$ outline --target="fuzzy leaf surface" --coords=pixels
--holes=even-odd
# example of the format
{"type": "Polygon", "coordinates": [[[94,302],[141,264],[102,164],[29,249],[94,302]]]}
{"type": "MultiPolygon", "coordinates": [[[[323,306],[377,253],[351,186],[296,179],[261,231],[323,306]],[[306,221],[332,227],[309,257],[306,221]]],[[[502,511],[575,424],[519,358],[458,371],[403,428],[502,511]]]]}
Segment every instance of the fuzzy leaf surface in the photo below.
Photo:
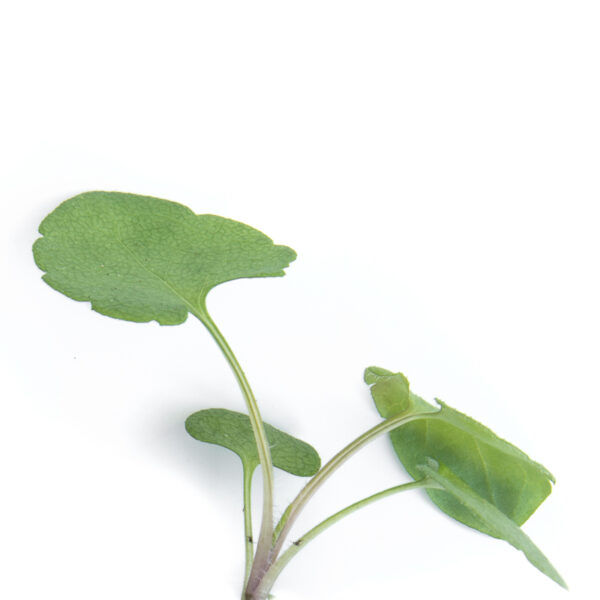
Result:
{"type": "Polygon", "coordinates": [[[185,321],[189,312],[201,311],[207,294],[216,285],[240,278],[281,276],[297,254],[288,247],[274,245],[270,238],[245,224],[214,215],[197,215],[184,205],[156,198],[116,192],[89,192],[74,197],[64,202],[45,218],[39,228],[42,237],[35,242],[33,250],[36,263],[45,273],[43,279],[53,288],[75,300],[91,302],[93,310],[110,317],[139,322],[155,320],[162,325],[175,325],[185,321]]]}
{"type": "MultiPolygon", "coordinates": [[[[473,419],[439,401],[440,411],[410,391],[409,395],[411,411],[420,412],[432,412],[432,416],[405,424],[390,433],[393,448],[409,474],[416,479],[422,477],[419,468],[428,456],[446,466],[483,499],[497,508],[518,525],[522,525],[539,506],[551,491],[554,478],[543,466],[533,461],[524,453],[513,445],[500,438],[489,429],[473,419]]],[[[406,410],[407,401],[404,389],[406,379],[402,374],[381,370],[380,378],[371,389],[377,408],[382,416],[389,417],[406,410]],[[387,387],[382,388],[380,383],[387,379],[387,387]],[[399,382],[394,386],[390,385],[393,380],[399,382]]],[[[438,507],[454,519],[489,535],[496,536],[495,530],[491,529],[452,495],[440,490],[428,489],[427,494],[438,507]]]]}
{"type": "MultiPolygon", "coordinates": [[[[224,409],[206,409],[192,414],[187,419],[185,424],[187,432],[197,440],[222,446],[232,451],[238,455],[246,467],[253,470],[259,463],[259,459],[255,441],[249,417],[244,414],[224,409]]],[[[308,444],[265,423],[265,431],[270,447],[271,455],[274,466],[295,475],[307,477],[313,475],[320,469],[321,463],[320,457],[314,448],[308,444]]]]}
{"type": "Polygon", "coordinates": [[[568,586],[547,558],[517,524],[491,503],[484,499],[478,494],[463,480],[445,465],[429,459],[425,464],[419,466],[420,472],[432,479],[442,487],[447,494],[451,496],[485,525],[486,529],[492,531],[495,537],[505,540],[515,548],[523,552],[531,564],[564,588],[568,586]]]}

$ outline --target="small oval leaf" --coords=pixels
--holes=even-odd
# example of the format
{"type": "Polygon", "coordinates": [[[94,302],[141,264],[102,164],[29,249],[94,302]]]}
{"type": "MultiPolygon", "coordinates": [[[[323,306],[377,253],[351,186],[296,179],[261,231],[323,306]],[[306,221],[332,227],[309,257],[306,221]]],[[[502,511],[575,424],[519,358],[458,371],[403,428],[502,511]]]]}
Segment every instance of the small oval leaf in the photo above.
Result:
{"type": "MultiPolygon", "coordinates": [[[[253,469],[259,464],[259,460],[254,437],[249,417],[244,414],[224,409],[206,409],[194,413],[188,417],[185,424],[187,432],[197,440],[222,446],[229,449],[238,455],[247,468],[253,469]]],[[[312,446],[265,423],[264,428],[270,447],[272,461],[274,466],[295,475],[307,477],[313,475],[320,469],[321,463],[319,455],[312,446]]]]}
{"type": "Polygon", "coordinates": [[[39,230],[43,236],[35,242],[33,249],[36,265],[45,272],[43,279],[53,288],[75,300],[91,302],[93,310],[111,317],[138,322],[156,321],[162,325],[175,325],[185,321],[189,312],[201,311],[208,291],[221,283],[240,278],[280,276],[297,255],[291,248],[276,245],[264,234],[242,223],[212,215],[197,215],[183,205],[157,198],[116,192],[89,192],[74,197],[64,202],[44,219],[39,230]]]}

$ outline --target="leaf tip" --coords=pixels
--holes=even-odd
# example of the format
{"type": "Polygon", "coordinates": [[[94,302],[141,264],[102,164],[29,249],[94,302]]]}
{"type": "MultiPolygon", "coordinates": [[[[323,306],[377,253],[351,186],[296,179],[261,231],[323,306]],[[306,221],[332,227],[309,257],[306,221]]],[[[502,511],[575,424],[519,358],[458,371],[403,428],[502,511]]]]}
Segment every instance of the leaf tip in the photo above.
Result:
{"type": "Polygon", "coordinates": [[[553,580],[564,589],[569,592],[569,588],[567,584],[563,578],[557,573],[557,578],[553,580]]]}
{"type": "Polygon", "coordinates": [[[386,369],[380,367],[374,366],[370,366],[365,369],[363,377],[365,384],[371,385],[375,383],[382,378],[389,377],[394,375],[394,373],[386,369]]]}
{"type": "Polygon", "coordinates": [[[287,246],[283,245],[279,245],[273,244],[273,248],[281,259],[282,263],[281,269],[276,273],[273,274],[276,276],[285,276],[286,274],[285,268],[286,269],[290,267],[291,263],[295,261],[297,257],[297,253],[291,248],[287,246]]]}

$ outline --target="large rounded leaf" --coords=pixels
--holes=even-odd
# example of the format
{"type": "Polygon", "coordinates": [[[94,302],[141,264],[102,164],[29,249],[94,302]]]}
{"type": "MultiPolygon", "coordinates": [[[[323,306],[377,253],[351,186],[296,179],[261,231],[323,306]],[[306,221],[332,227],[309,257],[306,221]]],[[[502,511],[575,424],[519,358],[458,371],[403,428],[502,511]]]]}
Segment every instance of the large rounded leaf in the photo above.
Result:
{"type": "MultiPolygon", "coordinates": [[[[229,449],[238,455],[247,468],[253,469],[259,464],[259,460],[255,441],[249,417],[244,414],[224,409],[206,409],[192,414],[187,419],[185,425],[189,434],[196,439],[205,442],[219,445],[229,449]]],[[[318,454],[312,446],[265,423],[264,428],[270,447],[273,465],[292,474],[300,476],[312,476],[319,470],[321,462],[318,454]]]]}
{"type": "Polygon", "coordinates": [[[52,287],[75,300],[90,301],[94,310],[112,317],[139,322],[155,320],[162,325],[174,325],[185,321],[189,312],[202,312],[207,293],[218,284],[235,279],[284,275],[284,270],[297,255],[288,247],[274,245],[271,239],[247,225],[214,215],[197,215],[185,206],[158,198],[113,192],[89,192],[74,197],[64,202],[45,218],[40,227],[41,238],[34,243],[34,255],[37,265],[46,272],[43,278],[52,287]]]}

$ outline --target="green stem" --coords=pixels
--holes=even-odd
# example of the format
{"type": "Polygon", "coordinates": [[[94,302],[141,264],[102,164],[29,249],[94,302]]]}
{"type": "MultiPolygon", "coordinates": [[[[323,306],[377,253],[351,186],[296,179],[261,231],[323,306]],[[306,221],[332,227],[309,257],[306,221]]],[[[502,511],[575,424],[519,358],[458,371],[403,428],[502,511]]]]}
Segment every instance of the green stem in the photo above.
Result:
{"type": "Polygon", "coordinates": [[[244,587],[246,586],[251,570],[254,553],[251,501],[251,492],[252,478],[254,470],[254,465],[248,465],[243,461],[243,480],[244,522],[245,552],[245,564],[244,587]]]}
{"type": "Polygon", "coordinates": [[[344,463],[355,453],[367,444],[382,435],[400,426],[415,420],[431,418],[436,418],[439,411],[398,415],[386,420],[377,425],[361,435],[335,455],[327,464],[323,466],[317,474],[313,476],[288,507],[277,526],[274,533],[275,537],[272,556],[278,556],[284,541],[291,528],[301,511],[320,486],[344,463]]]}
{"type": "Polygon", "coordinates": [[[200,307],[192,312],[205,326],[221,350],[233,371],[245,399],[257,447],[258,455],[262,469],[263,485],[263,506],[261,528],[257,546],[255,563],[267,564],[270,555],[273,532],[273,470],[270,450],[261,416],[254,395],[246,377],[238,361],[226,340],[208,313],[203,303],[200,307]]]}
{"type": "Polygon", "coordinates": [[[269,569],[262,580],[260,589],[268,592],[281,572],[296,554],[312,540],[331,526],[345,517],[366,506],[374,502],[403,491],[428,487],[439,488],[440,486],[430,478],[426,477],[423,479],[395,486],[379,492],[354,503],[339,511],[326,519],[314,527],[295,541],[277,560],[269,569]]]}

